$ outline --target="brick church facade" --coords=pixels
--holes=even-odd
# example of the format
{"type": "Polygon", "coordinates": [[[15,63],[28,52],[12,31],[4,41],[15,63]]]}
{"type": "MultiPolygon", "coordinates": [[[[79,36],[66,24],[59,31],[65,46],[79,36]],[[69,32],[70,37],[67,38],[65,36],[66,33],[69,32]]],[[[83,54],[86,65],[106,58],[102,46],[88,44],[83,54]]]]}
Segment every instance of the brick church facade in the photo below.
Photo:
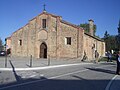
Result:
{"type": "Polygon", "coordinates": [[[11,55],[14,56],[28,57],[31,55],[36,58],[56,58],[54,59],[63,58],[77,58],[82,59],[85,53],[89,60],[93,60],[95,57],[95,50],[97,50],[100,56],[103,56],[105,52],[105,44],[102,40],[97,38],[94,36],[93,35],[93,20],[89,20],[90,29],[90,33],[89,34],[85,33],[83,28],[79,27],[76,25],[70,23],[63,20],[61,16],[54,15],[49,13],[45,11],[43,11],[43,12],[31,20],[24,26],[22,27],[18,30],[13,33],[9,39],[8,37],[8,39],[10,43],[8,46],[10,46],[11,50],[11,55]]]}

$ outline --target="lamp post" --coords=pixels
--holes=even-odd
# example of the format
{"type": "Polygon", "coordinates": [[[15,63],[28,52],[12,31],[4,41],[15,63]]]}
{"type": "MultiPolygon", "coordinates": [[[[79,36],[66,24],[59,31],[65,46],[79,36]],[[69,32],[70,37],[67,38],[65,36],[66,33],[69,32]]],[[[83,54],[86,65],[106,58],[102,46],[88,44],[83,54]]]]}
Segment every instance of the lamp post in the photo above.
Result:
{"type": "Polygon", "coordinates": [[[6,48],[7,44],[7,39],[5,37],[5,69],[7,66],[7,46],[6,48]]]}

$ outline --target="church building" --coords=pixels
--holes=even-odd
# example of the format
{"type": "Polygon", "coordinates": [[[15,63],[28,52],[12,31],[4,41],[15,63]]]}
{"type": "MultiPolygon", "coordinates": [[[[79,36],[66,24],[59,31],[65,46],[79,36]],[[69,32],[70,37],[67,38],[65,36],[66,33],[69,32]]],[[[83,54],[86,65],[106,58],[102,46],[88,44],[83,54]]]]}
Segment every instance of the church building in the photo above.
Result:
{"type": "Polygon", "coordinates": [[[105,52],[105,44],[100,38],[96,38],[93,34],[94,31],[93,30],[94,21],[93,20],[89,20],[89,25],[90,31],[89,33],[85,33],[83,28],[80,27],[69,22],[63,20],[61,16],[59,16],[49,13],[45,10],[42,13],[30,20],[27,24],[16,31],[11,35],[8,40],[10,42],[8,46],[11,48],[11,56],[15,56],[28,57],[31,55],[36,58],[44,58],[65,59],[70,59],[77,58],[82,60],[83,56],[86,55],[88,60],[94,60],[95,58],[95,50],[97,50],[99,54],[99,56],[104,56],[105,52]]]}

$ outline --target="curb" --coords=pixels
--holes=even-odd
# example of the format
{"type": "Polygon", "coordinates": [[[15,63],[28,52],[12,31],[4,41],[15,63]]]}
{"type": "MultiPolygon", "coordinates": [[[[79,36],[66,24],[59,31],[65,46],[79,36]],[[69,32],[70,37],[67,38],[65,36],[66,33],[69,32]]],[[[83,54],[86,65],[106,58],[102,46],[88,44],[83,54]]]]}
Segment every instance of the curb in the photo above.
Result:
{"type": "Polygon", "coordinates": [[[40,70],[54,68],[62,67],[71,66],[75,66],[80,65],[93,64],[91,63],[78,63],[74,64],[69,64],[59,65],[47,66],[43,67],[39,67],[27,68],[0,68],[0,71],[14,71],[12,70],[19,71],[23,71],[36,70],[40,70]]]}

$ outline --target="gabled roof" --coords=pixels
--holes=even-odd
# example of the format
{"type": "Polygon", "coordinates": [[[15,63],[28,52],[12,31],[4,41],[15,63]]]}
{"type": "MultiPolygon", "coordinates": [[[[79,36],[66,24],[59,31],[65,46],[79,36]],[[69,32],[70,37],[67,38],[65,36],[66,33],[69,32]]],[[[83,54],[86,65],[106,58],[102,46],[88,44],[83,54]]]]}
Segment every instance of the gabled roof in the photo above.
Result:
{"type": "Polygon", "coordinates": [[[102,39],[95,36],[93,36],[88,33],[84,32],[84,34],[85,34],[99,41],[105,42],[104,41],[103,39],[102,41],[102,39]]]}
{"type": "Polygon", "coordinates": [[[79,28],[84,29],[76,25],[71,23],[64,20],[61,20],[62,23],[72,26],[76,28],[79,28]]]}
{"type": "MultiPolygon", "coordinates": [[[[53,17],[57,18],[58,17],[62,18],[62,16],[55,15],[50,13],[46,12],[43,11],[42,13],[38,15],[39,16],[43,15],[43,14],[47,15],[51,15],[53,17]]],[[[35,18],[34,16],[34,18],[29,21],[31,21],[37,17],[37,15],[35,18]]]]}
{"type": "Polygon", "coordinates": [[[41,12],[43,13],[39,14],[40,15],[44,14],[53,16],[54,17],[61,17],[62,19],[62,16],[55,15],[47,12],[41,12]]]}
{"type": "Polygon", "coordinates": [[[10,37],[5,38],[7,39],[11,39],[11,35],[10,37]]]}
{"type": "Polygon", "coordinates": [[[15,33],[22,29],[24,29],[22,28],[28,25],[28,22],[26,25],[13,32],[11,36],[15,33]]]}
{"type": "MultiPolygon", "coordinates": [[[[60,22],[61,22],[68,25],[72,26],[76,28],[79,28],[84,29],[80,27],[79,27],[76,25],[66,21],[61,19],[60,22]]],[[[43,11],[42,13],[38,15],[39,16],[44,14],[45,15],[51,15],[53,17],[58,18],[56,17],[62,18],[62,16],[55,15],[50,13],[46,12],[43,11]]],[[[20,28],[14,32],[13,32],[11,36],[15,33],[23,28],[24,26],[20,28]]],[[[37,16],[36,15],[33,19],[29,20],[30,21],[34,20],[37,16]]],[[[27,24],[25,26],[29,24],[27,22],[27,24]]]]}

